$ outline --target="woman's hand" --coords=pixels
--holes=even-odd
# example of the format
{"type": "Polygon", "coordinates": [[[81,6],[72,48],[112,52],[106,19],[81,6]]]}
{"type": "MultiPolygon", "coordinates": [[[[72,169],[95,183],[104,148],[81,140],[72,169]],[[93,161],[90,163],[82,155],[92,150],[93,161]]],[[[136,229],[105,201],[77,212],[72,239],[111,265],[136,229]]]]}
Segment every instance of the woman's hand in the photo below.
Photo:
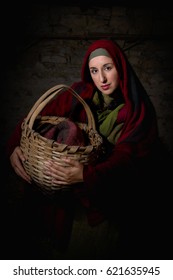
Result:
{"type": "Polygon", "coordinates": [[[44,172],[46,175],[50,175],[53,179],[52,178],[52,183],[56,185],[56,184],[67,185],[71,185],[76,183],[83,182],[83,164],[75,160],[70,159],[68,158],[64,158],[63,161],[65,166],[59,165],[57,162],[53,161],[50,160],[50,161],[45,162],[45,167],[44,172]]]}
{"type": "Polygon", "coordinates": [[[24,163],[25,159],[25,158],[19,146],[17,146],[14,150],[10,157],[10,161],[13,168],[17,175],[21,177],[29,183],[31,183],[31,179],[29,175],[28,176],[22,164],[23,161],[24,163]]]}

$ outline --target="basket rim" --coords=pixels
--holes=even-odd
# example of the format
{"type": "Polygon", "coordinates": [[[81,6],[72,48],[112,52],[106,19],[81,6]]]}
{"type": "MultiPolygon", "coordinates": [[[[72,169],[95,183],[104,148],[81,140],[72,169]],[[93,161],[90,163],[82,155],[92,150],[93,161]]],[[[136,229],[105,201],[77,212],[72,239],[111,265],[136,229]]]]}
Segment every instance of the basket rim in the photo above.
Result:
{"type": "MultiPolygon", "coordinates": [[[[77,122],[77,124],[82,125],[87,129],[87,135],[92,136],[94,133],[95,137],[96,135],[98,140],[97,143],[98,143],[97,145],[89,144],[84,146],[74,145],[69,145],[61,143],[59,143],[55,140],[53,139],[49,139],[43,136],[38,132],[32,128],[30,128],[26,120],[26,118],[22,123],[21,128],[22,130],[22,134],[21,138],[25,138],[32,135],[34,139],[34,137],[36,137],[45,143],[46,143],[51,147],[55,146],[56,147],[62,147],[62,149],[70,149],[76,147],[81,148],[79,149],[84,150],[89,149],[90,151],[93,149],[95,149],[101,145],[102,145],[103,141],[101,136],[96,129],[92,128],[88,128],[88,125],[85,123],[77,122]]],[[[62,120],[66,119],[65,117],[45,116],[41,116],[40,120],[41,119],[47,118],[49,117],[62,119],[62,120]]],[[[88,139],[90,139],[89,136],[88,139]]]]}

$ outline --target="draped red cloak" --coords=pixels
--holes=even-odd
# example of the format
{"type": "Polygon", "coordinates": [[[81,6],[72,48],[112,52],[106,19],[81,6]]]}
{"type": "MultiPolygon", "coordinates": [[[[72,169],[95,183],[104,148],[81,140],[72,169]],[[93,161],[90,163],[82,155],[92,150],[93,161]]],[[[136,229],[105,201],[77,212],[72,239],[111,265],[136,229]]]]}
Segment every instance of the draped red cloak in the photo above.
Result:
{"type": "MultiPolygon", "coordinates": [[[[140,194],[144,191],[141,185],[144,177],[147,173],[148,168],[144,168],[149,164],[158,135],[156,116],[154,108],[146,92],[134,71],[128,61],[125,55],[117,44],[111,41],[102,39],[95,41],[88,49],[84,57],[81,73],[81,81],[75,82],[71,87],[90,105],[95,91],[95,87],[91,79],[88,66],[88,58],[91,52],[98,48],[103,48],[107,50],[114,62],[119,75],[119,87],[124,99],[125,105],[118,115],[118,120],[125,122],[121,134],[110,155],[104,160],[95,165],[86,165],[84,168],[84,184],[76,189],[76,193],[80,198],[87,211],[90,224],[96,224],[101,221],[103,217],[111,215],[119,208],[119,212],[123,211],[126,203],[130,204],[129,199],[133,200],[134,194],[140,194]],[[136,189],[136,182],[138,186],[136,189]]],[[[69,92],[65,92],[57,97],[45,107],[41,113],[43,115],[73,116],[74,119],[84,122],[87,122],[86,112],[82,106],[69,92]]],[[[20,144],[21,128],[21,122],[20,122],[8,142],[8,155],[10,155],[15,147],[20,144]]]]}

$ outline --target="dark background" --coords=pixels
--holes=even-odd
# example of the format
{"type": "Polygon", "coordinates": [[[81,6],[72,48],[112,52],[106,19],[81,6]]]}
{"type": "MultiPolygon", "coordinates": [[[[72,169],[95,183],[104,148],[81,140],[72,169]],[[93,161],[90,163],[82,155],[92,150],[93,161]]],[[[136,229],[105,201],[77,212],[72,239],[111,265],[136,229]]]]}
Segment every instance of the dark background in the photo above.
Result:
{"type": "MultiPolygon", "coordinates": [[[[23,184],[22,180],[16,176],[10,166],[6,151],[6,144],[16,124],[32,106],[39,96],[52,86],[61,83],[71,84],[71,82],[80,78],[81,59],[87,47],[92,41],[101,37],[112,38],[116,40],[126,49],[126,53],[147,90],[155,106],[158,118],[160,137],[164,144],[168,155],[172,156],[173,132],[172,122],[173,116],[172,112],[173,72],[172,66],[173,62],[173,13],[169,3],[165,1],[161,4],[154,1],[115,1],[107,3],[103,1],[88,1],[84,3],[77,1],[64,1],[61,5],[50,1],[46,3],[28,3],[23,2],[19,4],[13,3],[1,4],[1,17],[0,21],[1,35],[1,130],[1,164],[2,179],[1,188],[1,231],[2,235],[1,242],[1,259],[18,258],[18,248],[20,244],[18,235],[23,222],[19,213],[18,206],[21,202],[20,188],[23,184]]],[[[167,177],[163,186],[157,186],[163,188],[168,184],[167,177]]],[[[172,178],[168,183],[172,186],[172,178]]],[[[169,167],[171,172],[172,160],[169,167]]],[[[167,201],[163,201],[163,208],[167,201]]],[[[169,258],[169,254],[163,258],[169,258]]]]}

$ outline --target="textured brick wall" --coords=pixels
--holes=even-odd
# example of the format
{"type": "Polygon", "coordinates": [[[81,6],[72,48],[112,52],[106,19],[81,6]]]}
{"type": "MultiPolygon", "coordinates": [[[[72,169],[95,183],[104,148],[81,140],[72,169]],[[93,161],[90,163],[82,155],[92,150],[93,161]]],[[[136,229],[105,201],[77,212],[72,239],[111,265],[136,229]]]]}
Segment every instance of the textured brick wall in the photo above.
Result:
{"type": "Polygon", "coordinates": [[[168,7],[164,8],[114,6],[110,7],[94,5],[88,7],[48,5],[41,4],[28,7],[23,4],[22,8],[24,12],[11,13],[8,18],[10,23],[8,30],[4,31],[4,46],[3,57],[4,65],[2,78],[3,86],[2,90],[3,102],[2,119],[3,143],[5,143],[16,123],[24,114],[28,112],[39,96],[52,86],[62,83],[69,85],[73,82],[80,79],[80,68],[82,63],[82,59],[87,47],[93,40],[101,38],[111,38],[119,43],[124,49],[130,61],[152,100],[156,109],[158,119],[160,136],[172,153],[173,147],[173,127],[172,123],[173,115],[172,107],[173,103],[173,47],[172,39],[173,33],[173,12],[168,7]]]}

